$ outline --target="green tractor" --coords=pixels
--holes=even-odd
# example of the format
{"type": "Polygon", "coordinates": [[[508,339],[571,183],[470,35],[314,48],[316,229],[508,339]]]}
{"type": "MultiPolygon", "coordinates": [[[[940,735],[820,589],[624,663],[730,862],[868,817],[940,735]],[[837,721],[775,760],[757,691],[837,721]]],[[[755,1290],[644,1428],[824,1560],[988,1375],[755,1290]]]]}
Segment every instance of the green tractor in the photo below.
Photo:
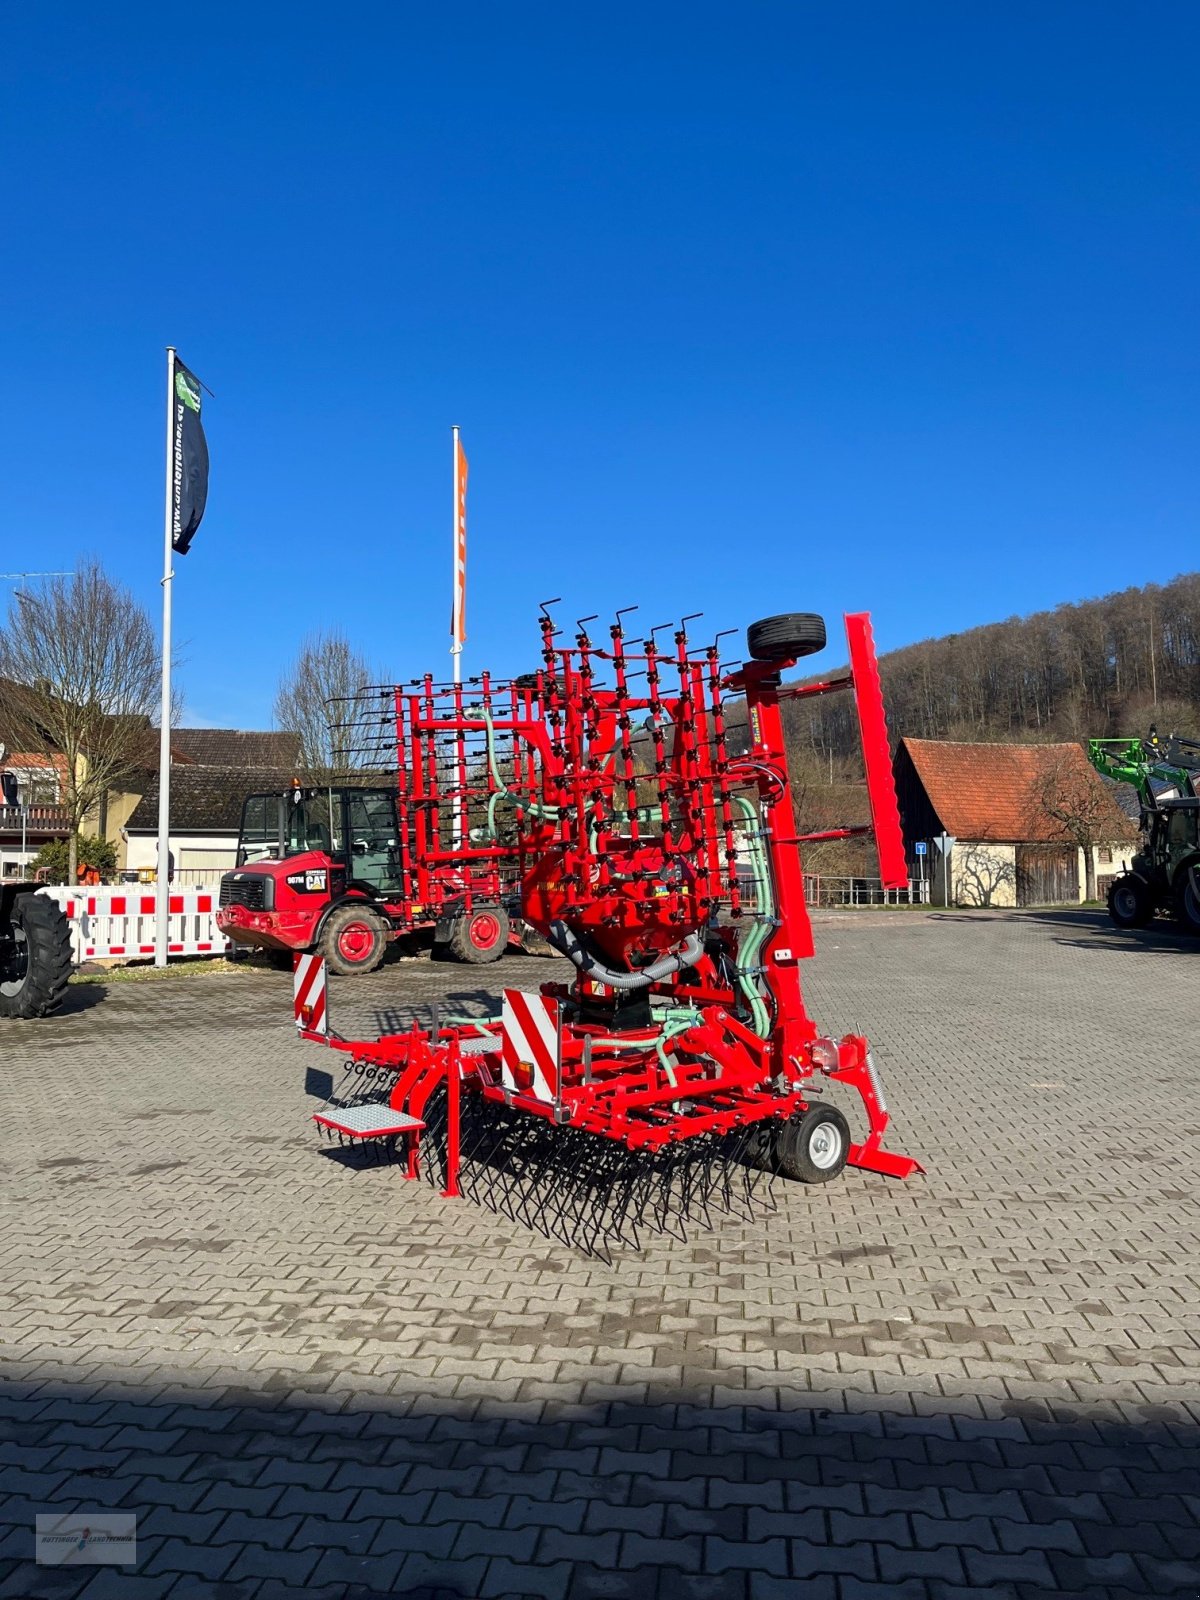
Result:
{"type": "Polygon", "coordinates": [[[73,967],[69,921],[54,900],[37,892],[37,884],[0,881],[0,1018],[39,1018],[56,1009],[63,999],[73,967]]]}
{"type": "Polygon", "coordinates": [[[1090,739],[1087,753],[1092,764],[1102,775],[1134,785],[1140,799],[1143,846],[1134,857],[1130,870],[1113,879],[1108,895],[1108,910],[1113,923],[1121,929],[1144,927],[1160,910],[1174,916],[1189,930],[1200,935],[1200,742],[1172,736],[1162,741],[1153,726],[1148,739],[1090,739]]]}

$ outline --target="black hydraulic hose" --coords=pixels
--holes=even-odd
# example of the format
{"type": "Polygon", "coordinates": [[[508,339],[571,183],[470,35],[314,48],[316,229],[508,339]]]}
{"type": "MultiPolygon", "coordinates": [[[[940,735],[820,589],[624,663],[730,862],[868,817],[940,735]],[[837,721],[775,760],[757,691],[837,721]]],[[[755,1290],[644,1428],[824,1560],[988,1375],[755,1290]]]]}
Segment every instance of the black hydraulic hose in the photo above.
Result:
{"type": "Polygon", "coordinates": [[[569,958],[586,977],[619,991],[629,991],[648,986],[684,968],[695,965],[703,952],[703,942],[697,931],[690,934],[681,950],[663,957],[648,967],[631,972],[619,972],[608,967],[589,952],[563,921],[555,921],[550,926],[547,937],[550,944],[569,958]]]}

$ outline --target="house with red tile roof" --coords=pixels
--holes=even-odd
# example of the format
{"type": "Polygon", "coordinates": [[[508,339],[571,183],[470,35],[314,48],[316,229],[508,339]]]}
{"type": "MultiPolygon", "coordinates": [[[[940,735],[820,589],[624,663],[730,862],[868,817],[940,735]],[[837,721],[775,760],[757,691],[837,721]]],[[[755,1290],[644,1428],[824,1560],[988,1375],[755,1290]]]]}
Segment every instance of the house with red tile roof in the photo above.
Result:
{"type": "Polygon", "coordinates": [[[1118,804],[1113,787],[1096,774],[1079,744],[998,744],[904,738],[896,751],[894,770],[906,849],[915,874],[922,859],[915,846],[926,842],[926,871],[931,874],[933,903],[986,906],[1080,903],[1091,894],[1103,898],[1108,880],[1125,869],[1137,847],[1138,829],[1118,804]],[[944,853],[937,842],[948,836],[953,842],[944,853]]]}

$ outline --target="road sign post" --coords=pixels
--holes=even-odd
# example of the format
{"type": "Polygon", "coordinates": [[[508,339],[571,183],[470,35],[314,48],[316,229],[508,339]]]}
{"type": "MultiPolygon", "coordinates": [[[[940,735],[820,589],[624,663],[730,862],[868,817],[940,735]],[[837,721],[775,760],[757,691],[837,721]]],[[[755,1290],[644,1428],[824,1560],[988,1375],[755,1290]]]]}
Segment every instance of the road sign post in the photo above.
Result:
{"type": "Polygon", "coordinates": [[[918,879],[920,886],[920,895],[921,903],[925,904],[925,869],[927,853],[927,845],[925,841],[916,841],[914,845],[914,853],[917,859],[919,870],[918,879]]]}
{"type": "Polygon", "coordinates": [[[943,903],[947,908],[950,904],[950,853],[956,841],[955,837],[943,832],[935,840],[942,862],[943,886],[943,903]]]}

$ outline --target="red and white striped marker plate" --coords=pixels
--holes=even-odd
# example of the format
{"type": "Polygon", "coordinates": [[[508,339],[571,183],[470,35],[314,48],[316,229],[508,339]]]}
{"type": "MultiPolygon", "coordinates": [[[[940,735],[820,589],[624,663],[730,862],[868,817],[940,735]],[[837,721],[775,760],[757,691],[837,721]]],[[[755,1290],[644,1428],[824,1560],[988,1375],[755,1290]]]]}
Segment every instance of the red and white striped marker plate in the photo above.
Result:
{"type": "Polygon", "coordinates": [[[541,1102],[553,1102],[558,1091],[559,1079],[557,1055],[557,1002],[546,996],[505,989],[503,996],[502,1019],[502,1082],[507,1089],[524,1093],[532,1092],[541,1102]]]}
{"type": "Polygon", "coordinates": [[[326,965],[324,959],[316,954],[298,953],[294,959],[294,1013],[297,1030],[327,1034],[326,981],[326,965]]]}

